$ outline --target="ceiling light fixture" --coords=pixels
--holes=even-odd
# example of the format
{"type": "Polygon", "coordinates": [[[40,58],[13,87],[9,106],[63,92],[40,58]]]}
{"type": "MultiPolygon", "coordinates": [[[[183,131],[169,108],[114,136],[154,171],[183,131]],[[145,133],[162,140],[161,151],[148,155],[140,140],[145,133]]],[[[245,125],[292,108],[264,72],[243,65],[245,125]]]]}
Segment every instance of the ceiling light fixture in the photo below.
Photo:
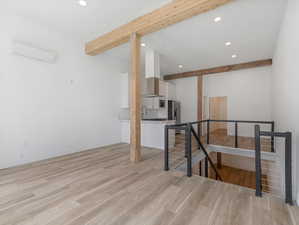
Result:
{"type": "Polygon", "coordinates": [[[178,66],[181,70],[183,67],[183,65],[178,65],[178,66]]]}
{"type": "Polygon", "coordinates": [[[141,43],[142,48],[143,47],[146,47],[146,44],[145,43],[141,43]]]}
{"type": "Polygon", "coordinates": [[[238,55],[234,54],[233,53],[232,58],[237,58],[237,56],[238,55]]]}
{"type": "Polygon", "coordinates": [[[231,42],[226,42],[225,44],[226,46],[230,46],[231,44],[231,42]]]}
{"type": "Polygon", "coordinates": [[[78,4],[81,6],[86,7],[87,5],[87,1],[85,0],[78,0],[78,4]]]}
{"type": "Polygon", "coordinates": [[[221,21],[223,19],[221,17],[217,17],[214,19],[214,23],[215,21],[216,23],[221,21]]]}

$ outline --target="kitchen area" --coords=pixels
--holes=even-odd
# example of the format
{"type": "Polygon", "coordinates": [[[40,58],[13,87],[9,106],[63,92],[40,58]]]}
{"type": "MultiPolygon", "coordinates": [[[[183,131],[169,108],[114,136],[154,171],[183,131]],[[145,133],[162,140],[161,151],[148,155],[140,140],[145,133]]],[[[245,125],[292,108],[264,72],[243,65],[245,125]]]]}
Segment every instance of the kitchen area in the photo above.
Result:
{"type": "MultiPolygon", "coordinates": [[[[141,103],[142,107],[141,112],[142,112],[141,119],[141,145],[144,147],[154,148],[164,150],[164,129],[165,125],[173,125],[181,122],[181,108],[180,104],[176,99],[176,87],[174,83],[165,81],[161,78],[160,71],[160,58],[159,53],[152,49],[146,47],[145,56],[145,70],[142,74],[141,83],[142,102],[141,103]]],[[[119,116],[121,123],[121,141],[124,143],[130,143],[130,101],[129,94],[130,90],[129,73],[123,73],[121,76],[121,108],[119,116]]],[[[175,141],[175,131],[171,131],[169,141],[170,146],[173,146],[175,141]]]]}

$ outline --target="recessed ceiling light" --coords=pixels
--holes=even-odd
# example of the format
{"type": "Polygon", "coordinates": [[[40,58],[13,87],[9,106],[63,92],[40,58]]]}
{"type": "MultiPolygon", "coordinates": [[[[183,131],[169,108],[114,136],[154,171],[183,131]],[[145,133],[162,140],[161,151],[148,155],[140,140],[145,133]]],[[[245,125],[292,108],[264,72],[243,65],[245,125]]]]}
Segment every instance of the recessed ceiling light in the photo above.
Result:
{"type": "Polygon", "coordinates": [[[178,66],[180,69],[183,68],[183,65],[178,65],[178,66]]]}
{"type": "Polygon", "coordinates": [[[84,7],[87,6],[87,1],[85,0],[78,0],[78,3],[79,5],[84,7]]]}
{"type": "Polygon", "coordinates": [[[146,44],[145,43],[141,43],[142,48],[143,47],[146,47],[146,44]]]}
{"type": "Polygon", "coordinates": [[[231,42],[226,42],[225,44],[226,46],[230,46],[231,44],[231,42]]]}
{"type": "Polygon", "coordinates": [[[237,58],[237,56],[238,55],[234,54],[233,53],[232,58],[237,58]]]}
{"type": "Polygon", "coordinates": [[[217,17],[214,19],[214,23],[215,21],[216,23],[221,21],[223,19],[221,17],[217,17]]]}

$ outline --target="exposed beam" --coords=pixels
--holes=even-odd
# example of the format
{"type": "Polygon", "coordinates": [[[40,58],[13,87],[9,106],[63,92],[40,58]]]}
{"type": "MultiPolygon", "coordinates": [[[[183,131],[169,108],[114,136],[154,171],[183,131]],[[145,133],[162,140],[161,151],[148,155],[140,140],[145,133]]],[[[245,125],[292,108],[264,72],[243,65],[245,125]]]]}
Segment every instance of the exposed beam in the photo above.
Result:
{"type": "Polygon", "coordinates": [[[208,11],[214,9],[233,0],[176,0],[152,12],[138,18],[129,23],[122,26],[86,44],[86,54],[91,55],[95,55],[120,45],[129,41],[131,33],[137,33],[142,36],[154,32],[171,25],[182,21],[190,18],[194,16],[208,11]]]}
{"type": "Polygon", "coordinates": [[[199,70],[181,73],[166,75],[164,76],[164,80],[171,80],[190,77],[196,76],[200,76],[212,74],[221,73],[225,72],[234,71],[252,68],[266,66],[272,65],[272,59],[265,59],[267,60],[262,60],[244,63],[232,65],[223,66],[219,67],[212,68],[199,70]]]}
{"type": "Polygon", "coordinates": [[[132,162],[137,162],[141,160],[141,106],[140,77],[140,48],[141,38],[138,34],[134,33],[131,36],[131,69],[130,84],[131,90],[130,97],[131,95],[130,116],[130,158],[132,162]]]}

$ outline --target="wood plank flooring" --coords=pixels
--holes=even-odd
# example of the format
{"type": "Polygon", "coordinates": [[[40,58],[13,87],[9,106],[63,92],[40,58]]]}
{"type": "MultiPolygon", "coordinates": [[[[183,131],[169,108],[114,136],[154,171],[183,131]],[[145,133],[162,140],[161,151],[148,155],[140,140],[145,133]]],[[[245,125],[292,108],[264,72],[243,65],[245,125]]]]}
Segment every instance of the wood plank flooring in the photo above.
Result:
{"type": "Polygon", "coordinates": [[[124,143],[65,156],[9,169],[0,170],[0,225],[134,225],[247,225],[290,225],[299,224],[299,208],[287,206],[282,200],[268,195],[262,198],[257,198],[252,190],[229,184],[222,183],[209,179],[195,176],[188,178],[182,173],[172,171],[166,172],[162,170],[163,155],[161,151],[146,148],[142,149],[143,161],[136,164],[130,163],[129,156],[129,146],[124,143]]]}
{"type": "MultiPolygon", "coordinates": [[[[221,175],[224,182],[238,185],[250,188],[255,189],[255,172],[243,169],[235,168],[229,164],[228,164],[221,169],[222,170],[218,169],[221,175]]],[[[185,153],[184,155],[185,145],[185,134],[178,134],[175,138],[175,147],[170,149],[170,164],[171,168],[175,168],[179,165],[186,162],[185,153]]],[[[210,134],[210,143],[222,146],[234,147],[235,140],[233,136],[228,136],[226,130],[218,129],[210,134]]],[[[274,187],[273,186],[269,187],[269,177],[265,174],[263,174],[262,179],[262,190],[265,192],[274,194],[277,196],[281,196],[280,190],[279,183],[274,187]]],[[[248,137],[239,137],[239,148],[254,150],[254,138],[248,137]]],[[[271,143],[270,139],[262,138],[261,141],[263,151],[271,152],[271,143]]],[[[193,152],[198,152],[198,147],[196,139],[193,136],[192,141],[192,148],[193,152]]],[[[251,167],[255,168],[255,163],[254,159],[247,158],[249,159],[246,162],[247,167],[251,167]]],[[[234,158],[238,163],[235,162],[235,165],[239,163],[241,157],[227,154],[221,154],[224,156],[234,158]]],[[[193,168],[193,174],[199,175],[199,166],[197,163],[193,168]]],[[[214,171],[210,168],[209,172],[210,178],[215,178],[214,171]]],[[[206,136],[201,136],[202,143],[206,143],[206,136]]],[[[202,176],[204,176],[204,159],[202,162],[202,176]]],[[[264,165],[266,161],[262,161],[263,172],[267,172],[264,165]]],[[[211,156],[216,165],[216,157],[211,156]]],[[[247,160],[244,156],[242,161],[247,160]]]]}
{"type": "MultiPolygon", "coordinates": [[[[231,147],[235,148],[235,136],[231,136],[227,134],[227,130],[218,129],[210,133],[210,144],[231,147]]],[[[255,138],[253,137],[248,137],[238,136],[238,147],[243,149],[247,149],[254,150],[255,148],[255,138]]],[[[261,151],[271,152],[271,139],[267,138],[261,138],[261,151]]],[[[202,137],[203,143],[206,143],[205,138],[206,140],[206,137],[202,137]]]]}
{"type": "MultiPolygon", "coordinates": [[[[222,166],[221,168],[217,168],[218,171],[220,175],[224,182],[232,184],[238,185],[249,188],[254,189],[256,188],[256,177],[255,172],[251,171],[244,170],[227,166],[222,166]]],[[[265,192],[269,193],[268,180],[267,175],[262,175],[262,191],[265,192]]],[[[214,179],[216,179],[216,174],[213,169],[209,166],[209,178],[214,179]]],[[[199,169],[198,165],[193,168],[193,174],[197,175],[201,175],[199,173],[199,169]]],[[[205,176],[204,173],[204,168],[202,168],[202,172],[201,176],[205,176]]],[[[201,163],[204,164],[204,161],[201,163]]]]}

